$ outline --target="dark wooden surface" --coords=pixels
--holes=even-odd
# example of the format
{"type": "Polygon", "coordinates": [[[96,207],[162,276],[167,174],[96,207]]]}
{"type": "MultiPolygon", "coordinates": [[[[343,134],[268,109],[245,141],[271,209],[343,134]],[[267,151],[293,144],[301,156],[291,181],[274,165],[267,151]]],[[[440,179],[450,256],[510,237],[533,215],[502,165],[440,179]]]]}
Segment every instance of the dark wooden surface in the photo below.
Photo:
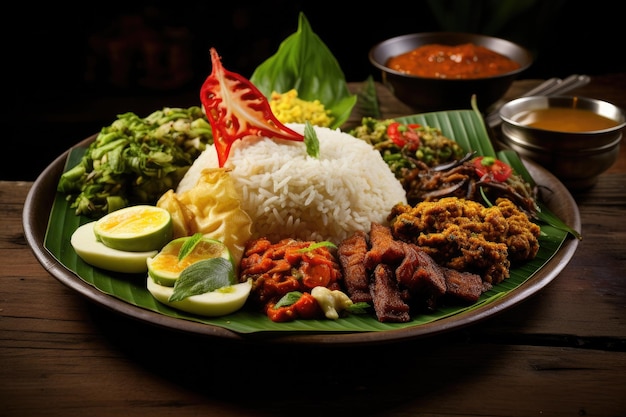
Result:
{"type": "MultiPolygon", "coordinates": [[[[2,255],[0,290],[0,416],[188,416],[211,415],[234,416],[321,415],[450,416],[626,416],[626,221],[626,146],[622,147],[619,161],[603,174],[593,189],[574,194],[581,215],[583,239],[571,261],[551,284],[522,303],[474,326],[423,339],[373,346],[325,347],[249,345],[166,330],[122,316],[91,303],[56,280],[37,262],[25,240],[22,225],[22,207],[32,182],[0,181],[0,248],[2,255]]],[[[626,73],[593,78],[590,84],[572,93],[604,99],[626,109],[626,73]]],[[[393,100],[381,87],[384,115],[390,117],[406,114],[407,109],[393,100]]],[[[510,98],[533,86],[537,81],[518,81],[509,92],[510,98]]]]}

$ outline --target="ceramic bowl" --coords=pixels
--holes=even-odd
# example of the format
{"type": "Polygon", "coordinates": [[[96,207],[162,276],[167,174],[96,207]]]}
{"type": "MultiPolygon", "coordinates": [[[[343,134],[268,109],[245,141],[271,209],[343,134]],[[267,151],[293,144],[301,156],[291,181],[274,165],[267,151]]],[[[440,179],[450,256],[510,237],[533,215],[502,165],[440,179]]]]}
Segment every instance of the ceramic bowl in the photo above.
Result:
{"type": "Polygon", "coordinates": [[[369,62],[381,71],[383,84],[387,86],[397,98],[418,112],[429,111],[467,109],[471,108],[471,98],[475,94],[478,107],[483,111],[504,96],[515,79],[533,63],[533,57],[526,48],[504,39],[480,34],[448,32],[427,32],[409,34],[390,38],[375,45],[369,52],[369,62]],[[437,78],[412,75],[389,68],[386,64],[390,58],[426,45],[434,44],[456,46],[466,44],[481,46],[513,60],[519,64],[519,68],[502,74],[479,78],[437,78]]]}

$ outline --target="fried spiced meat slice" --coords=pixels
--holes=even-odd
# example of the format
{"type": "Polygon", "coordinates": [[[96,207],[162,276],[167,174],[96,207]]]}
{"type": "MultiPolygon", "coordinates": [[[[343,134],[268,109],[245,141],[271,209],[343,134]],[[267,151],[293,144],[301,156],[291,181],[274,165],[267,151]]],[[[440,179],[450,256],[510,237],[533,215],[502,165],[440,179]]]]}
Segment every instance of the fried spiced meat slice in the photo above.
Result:
{"type": "Polygon", "coordinates": [[[446,295],[470,303],[475,303],[485,289],[481,276],[477,274],[465,271],[460,271],[445,267],[441,267],[445,279],[446,287],[446,295]]]}
{"type": "Polygon", "coordinates": [[[404,249],[405,257],[395,271],[395,275],[400,286],[407,288],[412,300],[413,299],[425,300],[425,306],[429,309],[434,309],[440,297],[444,296],[447,289],[444,274],[441,267],[435,262],[433,258],[414,244],[402,243],[404,249]]]}
{"type": "Polygon", "coordinates": [[[383,322],[406,322],[410,321],[409,307],[402,299],[399,292],[397,282],[390,267],[384,264],[380,264],[375,267],[373,275],[373,281],[370,288],[372,295],[374,308],[378,321],[383,322]]]}
{"type": "Polygon", "coordinates": [[[369,276],[365,266],[365,258],[368,248],[367,234],[363,231],[358,230],[349,237],[343,240],[338,247],[338,256],[343,272],[344,285],[351,300],[356,303],[361,302],[371,303],[372,299],[369,282],[369,276]]]}
{"type": "Polygon", "coordinates": [[[370,249],[367,253],[365,259],[365,265],[368,270],[373,270],[377,265],[382,263],[391,265],[399,262],[404,258],[404,251],[402,242],[395,240],[391,233],[391,228],[378,223],[373,222],[369,233],[370,249]]]}

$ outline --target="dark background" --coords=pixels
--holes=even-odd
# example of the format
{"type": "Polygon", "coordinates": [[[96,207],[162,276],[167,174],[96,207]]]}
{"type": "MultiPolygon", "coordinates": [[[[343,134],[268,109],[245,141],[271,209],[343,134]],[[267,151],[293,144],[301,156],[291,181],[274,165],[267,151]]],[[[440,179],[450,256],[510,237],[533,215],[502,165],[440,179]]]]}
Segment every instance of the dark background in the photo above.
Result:
{"type": "Polygon", "coordinates": [[[70,7],[53,2],[39,7],[25,2],[4,17],[4,86],[9,92],[5,105],[6,113],[0,180],[34,180],[44,168],[69,147],[111,123],[119,113],[134,112],[143,117],[163,107],[199,105],[199,88],[211,71],[209,48],[215,46],[226,69],[249,77],[258,65],[275,53],[282,41],[297,30],[299,12],[304,13],[314,31],[334,54],[349,81],[362,81],[372,74],[378,81],[381,77],[368,61],[367,54],[373,45],[390,37],[409,33],[445,30],[474,32],[503,37],[527,47],[534,54],[535,62],[520,78],[564,77],[573,73],[590,75],[625,71],[623,19],[614,1],[542,0],[415,0],[411,2],[379,2],[372,7],[364,3],[342,4],[338,1],[297,1],[221,2],[188,0],[183,2],[170,1],[108,2],[94,1],[70,7]]]}

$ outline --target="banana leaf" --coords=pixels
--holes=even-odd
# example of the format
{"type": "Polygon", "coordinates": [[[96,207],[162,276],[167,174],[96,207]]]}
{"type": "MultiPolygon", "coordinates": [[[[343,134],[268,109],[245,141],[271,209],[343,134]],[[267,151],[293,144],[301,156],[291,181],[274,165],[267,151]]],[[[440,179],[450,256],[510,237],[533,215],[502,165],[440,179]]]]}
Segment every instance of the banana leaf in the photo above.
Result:
{"type": "Polygon", "coordinates": [[[297,32],[289,36],[281,43],[277,52],[256,68],[249,80],[269,99],[273,91],[284,93],[292,89],[296,89],[299,98],[308,101],[319,100],[329,110],[334,119],[331,128],[337,128],[343,125],[348,119],[357,100],[357,96],[350,93],[344,74],[336,59],[326,45],[313,31],[305,16],[301,11],[297,32]]]}
{"type": "MultiPolygon", "coordinates": [[[[50,215],[44,245],[57,260],[80,279],[104,293],[139,307],[182,320],[189,320],[225,328],[238,333],[277,332],[339,332],[377,332],[409,328],[467,312],[490,303],[518,289],[526,281],[538,272],[558,251],[568,236],[568,230],[541,222],[540,250],[534,260],[512,267],[510,277],[483,294],[477,303],[470,305],[443,305],[433,312],[415,314],[409,323],[379,323],[373,314],[353,315],[335,320],[298,320],[286,323],[272,323],[264,314],[246,307],[234,314],[217,318],[206,318],[178,311],[157,302],[146,289],[146,274],[137,275],[116,273],[92,267],[78,257],[69,243],[72,233],[78,226],[92,220],[81,216],[76,216],[63,195],[59,193],[56,197],[50,215]]],[[[441,128],[448,137],[455,138],[467,150],[471,149],[491,155],[493,151],[481,116],[471,109],[409,116],[405,119],[441,128]]],[[[68,157],[67,166],[73,167],[85,152],[85,148],[74,148],[68,157]]]]}

